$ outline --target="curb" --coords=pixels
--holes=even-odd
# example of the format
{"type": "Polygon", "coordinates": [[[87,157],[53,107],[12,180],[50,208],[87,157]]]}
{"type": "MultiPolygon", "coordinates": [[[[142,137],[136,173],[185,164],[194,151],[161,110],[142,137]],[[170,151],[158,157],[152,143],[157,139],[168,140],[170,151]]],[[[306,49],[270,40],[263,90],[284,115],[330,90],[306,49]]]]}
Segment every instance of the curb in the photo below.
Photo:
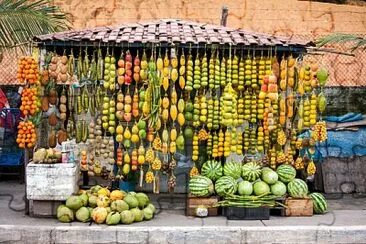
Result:
{"type": "Polygon", "coordinates": [[[253,227],[202,226],[200,227],[173,227],[163,226],[159,227],[107,226],[62,226],[52,227],[48,226],[0,225],[0,243],[72,243],[160,243],[233,243],[365,243],[366,237],[366,225],[358,226],[275,226],[253,227]]]}

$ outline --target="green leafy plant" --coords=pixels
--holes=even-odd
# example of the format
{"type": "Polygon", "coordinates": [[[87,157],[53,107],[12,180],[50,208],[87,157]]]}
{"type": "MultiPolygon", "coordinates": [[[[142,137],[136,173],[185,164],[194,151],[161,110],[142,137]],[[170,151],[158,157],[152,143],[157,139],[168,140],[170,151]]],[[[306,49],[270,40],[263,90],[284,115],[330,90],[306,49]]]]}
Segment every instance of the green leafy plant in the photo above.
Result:
{"type": "Polygon", "coordinates": [[[2,49],[11,49],[15,47],[19,47],[24,50],[30,42],[33,37],[39,35],[62,31],[66,30],[70,28],[68,15],[60,10],[57,6],[53,5],[47,0],[40,0],[32,2],[25,0],[2,0],[0,3],[0,54],[2,49]]]}
{"type": "Polygon", "coordinates": [[[366,49],[366,38],[357,35],[351,34],[336,33],[334,34],[328,35],[316,41],[316,44],[320,47],[330,44],[338,44],[351,43],[352,45],[350,48],[351,51],[355,51],[357,49],[361,49],[365,51],[366,49]]]}

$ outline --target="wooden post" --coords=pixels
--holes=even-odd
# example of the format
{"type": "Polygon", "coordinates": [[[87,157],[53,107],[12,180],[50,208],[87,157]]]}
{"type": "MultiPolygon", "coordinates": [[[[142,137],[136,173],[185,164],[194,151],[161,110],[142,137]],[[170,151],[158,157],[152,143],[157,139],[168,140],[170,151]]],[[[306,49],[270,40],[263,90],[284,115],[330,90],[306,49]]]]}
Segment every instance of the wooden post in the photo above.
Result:
{"type": "Polygon", "coordinates": [[[222,9],[221,20],[221,25],[225,27],[226,27],[227,23],[228,12],[228,8],[224,6],[222,9]]]}

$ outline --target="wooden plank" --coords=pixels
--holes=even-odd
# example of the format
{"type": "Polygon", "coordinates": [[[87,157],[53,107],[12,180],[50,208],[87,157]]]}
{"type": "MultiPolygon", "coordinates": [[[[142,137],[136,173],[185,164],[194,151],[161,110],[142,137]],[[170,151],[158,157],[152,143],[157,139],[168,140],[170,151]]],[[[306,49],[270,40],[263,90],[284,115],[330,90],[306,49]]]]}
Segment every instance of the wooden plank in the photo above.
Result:
{"type": "Polygon", "coordinates": [[[208,207],[208,215],[211,216],[217,216],[218,214],[218,208],[216,207],[209,207],[218,202],[218,197],[214,196],[205,198],[203,197],[194,197],[190,195],[189,195],[187,199],[187,208],[186,215],[189,216],[195,216],[195,210],[198,206],[203,205],[207,207],[208,207]]]}
{"type": "Polygon", "coordinates": [[[297,199],[289,198],[287,199],[286,199],[285,203],[287,207],[285,211],[285,215],[288,216],[312,216],[313,214],[313,203],[311,198],[301,199],[297,199]]]}

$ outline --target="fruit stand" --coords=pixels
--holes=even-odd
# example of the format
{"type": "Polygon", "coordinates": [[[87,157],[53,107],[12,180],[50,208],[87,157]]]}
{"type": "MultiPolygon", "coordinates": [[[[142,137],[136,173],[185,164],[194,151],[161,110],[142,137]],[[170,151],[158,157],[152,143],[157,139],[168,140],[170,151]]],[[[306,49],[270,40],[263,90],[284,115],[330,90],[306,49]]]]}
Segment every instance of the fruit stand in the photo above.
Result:
{"type": "MultiPolygon", "coordinates": [[[[313,159],[316,144],[326,141],[326,127],[320,116],[326,107],[326,99],[322,91],[329,74],[321,65],[307,60],[305,49],[313,43],[178,20],[163,20],[150,23],[122,25],[115,28],[99,28],[40,36],[34,39],[39,48],[33,58],[40,61],[36,79],[29,79],[26,92],[27,101],[40,104],[35,108],[24,105],[21,109],[33,118],[20,125],[22,131],[32,131],[37,127],[37,146],[34,151],[33,163],[72,163],[78,165],[86,189],[78,196],[69,197],[58,213],[60,221],[66,222],[75,219],[71,211],[83,208],[82,212],[87,212],[87,206],[96,207],[89,212],[96,223],[113,223],[117,221],[109,221],[117,212],[121,212],[120,219],[131,219],[131,212],[125,212],[129,208],[152,215],[155,210],[146,195],[135,191],[158,193],[163,192],[173,193],[178,186],[185,193],[189,193],[187,200],[188,213],[200,216],[221,214],[216,208],[224,208],[226,213],[252,209],[287,208],[285,200],[287,195],[296,201],[306,201],[316,213],[324,213],[327,207],[325,198],[319,193],[309,193],[306,181],[314,176],[316,169],[313,159]],[[98,185],[99,179],[105,179],[110,185],[103,185],[111,189],[122,186],[120,190],[111,191],[98,185]],[[118,199],[118,206],[127,203],[127,207],[112,207],[118,199]],[[181,177],[177,178],[176,171],[183,168],[181,177]],[[86,179],[97,179],[94,184],[86,179]]],[[[23,144],[24,133],[20,133],[19,146],[32,149],[36,142],[26,136],[23,144]]]]}

